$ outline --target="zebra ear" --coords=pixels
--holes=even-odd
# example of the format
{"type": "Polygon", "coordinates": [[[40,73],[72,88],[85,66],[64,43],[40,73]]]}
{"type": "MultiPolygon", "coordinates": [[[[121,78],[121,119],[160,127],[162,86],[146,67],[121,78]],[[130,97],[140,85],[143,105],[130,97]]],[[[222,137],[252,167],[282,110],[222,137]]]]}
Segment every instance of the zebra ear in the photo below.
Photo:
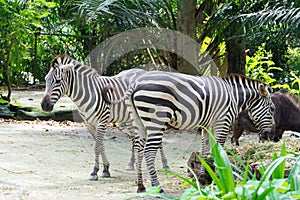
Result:
{"type": "Polygon", "coordinates": [[[269,93],[265,85],[264,84],[260,84],[259,86],[260,94],[265,97],[266,97],[270,94],[269,93]]]}
{"type": "Polygon", "coordinates": [[[61,68],[63,72],[65,72],[69,70],[74,67],[74,64],[72,63],[67,63],[69,64],[61,65],[60,69],[61,68]]]}

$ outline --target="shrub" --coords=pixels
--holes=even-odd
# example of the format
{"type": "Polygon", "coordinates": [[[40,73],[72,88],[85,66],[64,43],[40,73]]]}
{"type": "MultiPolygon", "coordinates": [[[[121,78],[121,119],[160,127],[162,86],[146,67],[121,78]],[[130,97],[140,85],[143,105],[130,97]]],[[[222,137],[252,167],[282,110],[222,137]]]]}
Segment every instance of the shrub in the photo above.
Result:
{"type": "Polygon", "coordinates": [[[297,94],[300,98],[300,78],[299,76],[300,70],[298,69],[300,64],[300,49],[298,48],[293,49],[289,49],[288,54],[284,56],[288,59],[287,65],[290,70],[285,71],[280,67],[276,67],[274,62],[272,60],[272,53],[265,50],[265,44],[262,44],[254,54],[252,57],[246,56],[246,76],[258,80],[260,80],[270,85],[273,89],[277,90],[280,89],[284,89],[288,90],[291,94],[297,94]],[[280,78],[276,79],[274,74],[277,74],[277,77],[280,72],[280,78]]]}

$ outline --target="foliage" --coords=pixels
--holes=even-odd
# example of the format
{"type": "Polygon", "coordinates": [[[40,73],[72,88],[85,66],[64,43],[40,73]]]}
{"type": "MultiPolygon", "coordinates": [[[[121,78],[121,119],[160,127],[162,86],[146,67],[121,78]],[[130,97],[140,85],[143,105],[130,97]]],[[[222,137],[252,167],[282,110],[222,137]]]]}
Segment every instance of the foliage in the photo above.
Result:
{"type": "MultiPolygon", "coordinates": [[[[134,0],[125,1],[105,0],[99,0],[97,1],[75,1],[73,8],[79,11],[79,17],[95,27],[96,32],[101,41],[105,40],[109,37],[125,31],[137,28],[152,27],[156,27],[176,29],[176,21],[175,12],[177,3],[174,1],[168,1],[160,0],[150,1],[144,0],[140,1],[134,0]]],[[[170,57],[169,52],[165,52],[155,49],[148,48],[146,49],[136,50],[120,57],[119,59],[115,60],[105,72],[106,75],[113,75],[125,69],[132,68],[132,67],[150,63],[172,65],[167,62],[174,62],[170,57]]],[[[77,16],[75,20],[79,20],[77,16]]]]}
{"type": "MultiPolygon", "coordinates": [[[[33,55],[34,51],[34,32],[42,28],[42,20],[51,15],[51,11],[55,8],[56,4],[53,2],[47,2],[43,0],[33,2],[25,1],[0,1],[0,22],[1,26],[0,37],[0,48],[1,66],[6,64],[10,66],[10,75],[14,83],[27,78],[20,72],[31,72],[35,71],[33,64],[34,64],[34,59],[33,55]]],[[[0,84],[4,84],[2,80],[0,80],[0,84]]]]}
{"type": "Polygon", "coordinates": [[[261,80],[266,83],[270,85],[276,81],[273,77],[272,79],[273,73],[270,71],[274,70],[277,70],[282,71],[282,69],[278,67],[274,67],[274,62],[270,59],[272,59],[272,55],[271,53],[266,51],[265,48],[265,44],[262,44],[254,54],[252,57],[246,56],[246,74],[247,76],[257,80],[261,80]]]}
{"type": "Polygon", "coordinates": [[[265,50],[265,44],[262,44],[254,54],[252,57],[248,56],[246,58],[246,76],[255,79],[260,80],[270,85],[274,89],[288,89],[291,93],[300,95],[300,78],[299,73],[300,71],[297,66],[299,66],[300,62],[300,58],[296,52],[298,51],[298,47],[294,50],[289,50],[289,55],[285,55],[289,60],[288,65],[290,65],[290,69],[292,69],[287,72],[280,67],[274,67],[275,63],[272,60],[272,53],[265,50]],[[277,80],[274,73],[281,73],[281,78],[277,80]]]}
{"type": "MultiPolygon", "coordinates": [[[[285,145],[283,145],[279,157],[274,151],[273,162],[267,166],[263,166],[260,171],[262,177],[258,181],[254,175],[253,177],[249,171],[249,159],[246,165],[242,163],[241,168],[231,163],[226,152],[220,144],[216,143],[211,130],[208,130],[209,134],[211,149],[212,147],[212,156],[214,159],[214,164],[216,168],[216,172],[213,171],[203,158],[198,157],[200,162],[206,169],[213,180],[212,184],[202,188],[199,183],[183,177],[173,172],[165,171],[165,172],[173,175],[181,179],[193,187],[187,188],[180,198],[170,197],[169,195],[161,194],[157,194],[155,195],[165,199],[178,199],[182,200],[197,199],[267,199],[299,199],[300,197],[299,183],[300,167],[300,155],[293,156],[294,154],[287,152],[285,145]],[[287,159],[296,161],[287,178],[284,177],[285,164],[287,159]],[[238,176],[235,171],[242,172],[243,176],[238,176]],[[236,174],[237,179],[232,178],[236,174]]],[[[241,162],[233,152],[230,152],[238,162],[241,162]]],[[[141,195],[149,195],[149,193],[145,193],[141,195]]],[[[149,191],[153,191],[153,187],[149,191]]]]}
{"type": "MultiPolygon", "coordinates": [[[[135,28],[144,27],[159,27],[177,30],[178,26],[178,0],[169,1],[161,0],[150,1],[146,0],[131,0],[127,1],[105,0],[90,1],[66,0],[58,0],[50,2],[43,0],[33,1],[0,1],[0,21],[1,27],[0,36],[0,66],[0,85],[6,85],[3,65],[7,61],[10,67],[10,74],[13,84],[39,82],[43,82],[44,77],[48,70],[50,61],[58,54],[67,53],[79,60],[83,60],[93,48],[106,39],[118,33],[135,28]],[[13,44],[12,54],[8,60],[7,57],[10,44],[13,44]]],[[[234,1],[196,1],[196,28],[195,39],[200,43],[216,62],[217,66],[226,66],[226,57],[224,39],[242,38],[246,40],[246,46],[249,50],[250,58],[261,43],[265,43],[265,49],[272,52],[272,59],[276,66],[280,66],[284,71],[278,71],[270,70],[274,74],[273,78],[279,81],[282,85],[287,77],[293,84],[292,89],[298,89],[298,82],[295,76],[299,77],[298,72],[288,64],[293,58],[283,56],[289,48],[293,49],[299,42],[299,3],[289,0],[281,2],[266,0],[244,1],[238,0],[234,1]],[[237,20],[242,26],[232,26],[237,20]],[[294,76],[286,73],[293,70],[294,76]],[[285,74],[282,79],[280,72],[285,74]],[[234,29],[242,29],[238,31],[234,29]]],[[[165,64],[176,68],[176,55],[166,52],[150,48],[131,52],[116,60],[106,74],[112,75],[120,71],[142,64],[155,62],[165,64]]],[[[226,70],[220,73],[225,75],[226,70]]]]}
{"type": "Polygon", "coordinates": [[[0,23],[1,27],[0,36],[0,66],[0,85],[6,85],[4,68],[2,66],[7,63],[9,67],[9,74],[13,84],[27,84],[38,83],[44,80],[44,78],[49,68],[49,64],[55,56],[66,52],[80,60],[84,52],[81,51],[84,42],[81,36],[73,37],[79,35],[77,29],[73,26],[62,19],[59,4],[54,2],[49,2],[45,0],[32,1],[0,1],[0,23]]]}
{"type": "Polygon", "coordinates": [[[281,66],[285,70],[286,64],[285,66],[286,61],[282,55],[286,53],[288,46],[293,48],[299,44],[299,32],[300,30],[298,25],[300,20],[300,6],[299,2],[291,1],[292,0],[282,1],[259,0],[249,1],[238,0],[234,1],[224,1],[212,19],[213,24],[219,38],[225,37],[228,40],[241,41],[245,41],[245,45],[246,49],[250,49],[249,53],[250,57],[262,43],[266,43],[266,51],[272,51],[273,55],[273,60],[277,66],[281,66]]]}

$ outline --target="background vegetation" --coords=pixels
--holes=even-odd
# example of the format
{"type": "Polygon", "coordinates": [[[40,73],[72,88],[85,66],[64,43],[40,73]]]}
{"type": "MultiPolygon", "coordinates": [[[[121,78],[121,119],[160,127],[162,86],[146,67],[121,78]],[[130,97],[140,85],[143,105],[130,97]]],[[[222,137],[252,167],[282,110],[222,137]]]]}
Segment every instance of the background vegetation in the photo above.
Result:
{"type": "MultiPolygon", "coordinates": [[[[300,1],[288,0],[281,1],[261,0],[127,0],[55,0],[51,1],[41,0],[32,1],[22,0],[0,1],[0,86],[5,86],[9,93],[4,96],[0,91],[0,99],[10,100],[12,86],[26,86],[44,83],[44,78],[49,69],[49,65],[52,59],[59,54],[66,53],[80,61],[87,57],[91,50],[108,38],[119,33],[137,28],[150,27],[159,27],[182,32],[197,41],[202,47],[201,52],[207,52],[215,62],[220,76],[224,76],[229,73],[239,73],[255,79],[259,79],[269,84],[276,90],[283,88],[300,95],[300,1]]],[[[182,199],[201,198],[213,198],[264,199],[268,197],[273,199],[292,198],[299,198],[299,154],[297,160],[287,153],[283,145],[280,157],[274,154],[274,162],[261,172],[263,176],[262,180],[257,180],[248,173],[248,164],[244,165],[240,172],[247,172],[239,175],[239,183],[233,177],[232,165],[221,147],[214,143],[214,155],[215,161],[224,171],[219,171],[216,175],[212,170],[210,175],[214,178],[214,183],[202,190],[196,182],[180,177],[192,186],[183,194],[182,199]],[[289,178],[283,178],[284,163],[289,159],[296,160],[289,178]]],[[[133,51],[121,57],[112,63],[109,69],[105,71],[105,75],[113,75],[121,71],[138,65],[150,63],[166,65],[180,72],[199,75],[193,66],[182,58],[170,52],[151,48],[133,51]]],[[[171,197],[161,196],[167,199],[175,199],[171,197]]]]}
{"type": "MultiPolygon", "coordinates": [[[[300,23],[300,2],[288,0],[282,1],[258,0],[252,1],[236,0],[226,1],[212,0],[126,0],[98,0],[94,1],[60,0],[49,1],[41,0],[34,1],[18,0],[8,1],[0,0],[0,85],[8,87],[9,93],[6,98],[10,98],[11,85],[25,85],[43,83],[51,61],[56,55],[66,53],[80,61],[84,59],[92,49],[106,39],[118,33],[136,28],[149,27],[160,27],[179,31],[189,36],[202,45],[202,51],[208,52],[215,62],[218,68],[218,74],[223,76],[229,73],[235,73],[246,74],[251,77],[258,78],[272,85],[277,89],[283,87],[291,90],[295,93],[299,93],[299,69],[300,57],[299,53],[300,23]]],[[[143,49],[128,53],[115,61],[105,73],[107,75],[112,75],[126,69],[147,63],[164,64],[180,72],[192,74],[198,73],[189,63],[182,58],[174,54],[155,49],[143,49]]]]}

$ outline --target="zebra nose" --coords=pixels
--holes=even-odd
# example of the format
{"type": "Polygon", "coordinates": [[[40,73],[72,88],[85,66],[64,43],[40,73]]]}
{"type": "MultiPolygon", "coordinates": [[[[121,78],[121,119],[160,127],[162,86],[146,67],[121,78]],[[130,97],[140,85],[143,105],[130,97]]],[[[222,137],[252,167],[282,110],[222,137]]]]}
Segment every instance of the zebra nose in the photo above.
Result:
{"type": "Polygon", "coordinates": [[[264,130],[260,135],[260,139],[264,141],[265,140],[270,140],[271,138],[271,129],[267,128],[268,129],[264,129],[264,130]]]}
{"type": "Polygon", "coordinates": [[[47,95],[43,98],[41,105],[41,106],[43,110],[49,112],[53,110],[53,104],[51,104],[50,97],[51,96],[47,95]]]}

